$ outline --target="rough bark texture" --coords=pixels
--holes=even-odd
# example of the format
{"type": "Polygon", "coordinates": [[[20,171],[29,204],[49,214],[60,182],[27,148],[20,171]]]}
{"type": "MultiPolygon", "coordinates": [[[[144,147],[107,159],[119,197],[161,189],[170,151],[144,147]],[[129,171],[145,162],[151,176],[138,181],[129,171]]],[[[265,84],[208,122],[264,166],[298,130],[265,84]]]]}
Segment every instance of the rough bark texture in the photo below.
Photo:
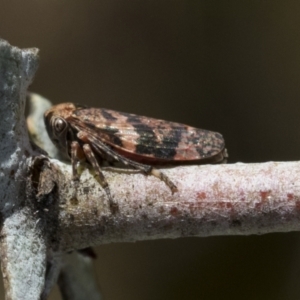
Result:
{"type": "Polygon", "coordinates": [[[30,145],[24,119],[25,96],[27,88],[33,77],[38,65],[37,49],[21,50],[11,46],[6,41],[0,40],[0,135],[1,139],[0,148],[0,204],[1,226],[1,240],[0,245],[2,269],[6,294],[6,299],[39,299],[44,286],[44,276],[46,268],[46,246],[42,229],[37,223],[37,216],[32,215],[32,207],[28,202],[28,198],[26,194],[26,180],[28,168],[35,153],[30,145]]]}
{"type": "MultiPolygon", "coordinates": [[[[72,191],[67,184],[62,184],[58,190],[58,199],[63,199],[57,220],[59,229],[64,233],[64,238],[60,240],[59,245],[60,250],[69,250],[71,245],[76,248],[85,247],[94,244],[164,238],[174,238],[191,236],[231,235],[244,234],[242,235],[299,230],[300,187],[297,181],[300,175],[300,163],[296,162],[284,163],[274,162],[259,164],[244,164],[183,167],[168,170],[164,170],[170,178],[175,179],[179,189],[178,193],[172,195],[167,187],[157,179],[137,174],[133,175],[107,174],[113,195],[119,206],[119,214],[111,215],[105,193],[101,190],[96,182],[92,183],[87,173],[83,174],[80,188],[77,192],[76,198],[72,197],[72,191]]],[[[64,170],[65,174],[60,180],[70,180],[66,175],[68,171],[61,165],[60,169],[64,170]]]]}

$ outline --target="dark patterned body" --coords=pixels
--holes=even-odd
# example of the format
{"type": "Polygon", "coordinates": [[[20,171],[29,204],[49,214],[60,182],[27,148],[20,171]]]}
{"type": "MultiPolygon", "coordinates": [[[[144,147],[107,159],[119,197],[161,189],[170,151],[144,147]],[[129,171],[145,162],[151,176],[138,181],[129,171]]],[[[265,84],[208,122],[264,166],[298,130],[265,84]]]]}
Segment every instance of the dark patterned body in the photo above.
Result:
{"type": "Polygon", "coordinates": [[[89,134],[94,135],[110,146],[119,153],[136,161],[142,161],[145,163],[168,163],[172,164],[189,162],[193,163],[210,160],[214,162],[219,159],[219,155],[224,150],[225,146],[224,140],[221,134],[215,132],[194,128],[183,124],[165,121],[111,110],[96,108],[82,108],[74,110],[70,117],[66,119],[77,131],[85,130],[89,134]]]}
{"type": "Polygon", "coordinates": [[[224,140],[221,134],[214,132],[196,128],[182,124],[104,109],[96,108],[86,108],[69,103],[64,103],[53,107],[45,113],[45,119],[46,127],[50,137],[56,146],[69,157],[77,162],[86,159],[93,165],[88,157],[90,152],[94,155],[100,169],[101,160],[118,161],[145,173],[154,175],[165,181],[172,191],[176,191],[176,186],[162,173],[151,165],[217,163],[224,161],[227,157],[224,140]]]}

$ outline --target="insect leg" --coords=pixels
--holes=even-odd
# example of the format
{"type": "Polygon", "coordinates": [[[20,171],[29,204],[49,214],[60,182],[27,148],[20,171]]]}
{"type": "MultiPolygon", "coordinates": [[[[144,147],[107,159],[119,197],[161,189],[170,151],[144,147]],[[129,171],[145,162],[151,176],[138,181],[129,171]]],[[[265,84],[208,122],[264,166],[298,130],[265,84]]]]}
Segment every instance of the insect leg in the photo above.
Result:
{"type": "Polygon", "coordinates": [[[120,155],[100,141],[93,138],[93,137],[89,138],[89,139],[96,151],[103,152],[107,155],[124,164],[132,167],[148,175],[152,175],[156,177],[165,182],[167,186],[171,189],[172,194],[178,191],[177,187],[176,186],[164,173],[157,169],[152,167],[152,166],[139,163],[138,163],[120,155]]]}
{"type": "Polygon", "coordinates": [[[150,174],[160,179],[165,182],[167,186],[171,189],[172,194],[173,194],[178,191],[177,186],[168,178],[166,174],[165,174],[159,170],[155,168],[152,168],[149,174],[150,174]]]}
{"type": "Polygon", "coordinates": [[[127,174],[131,174],[142,173],[142,171],[137,169],[129,169],[117,167],[107,166],[103,167],[101,169],[106,171],[122,173],[127,174]]]}
{"type": "Polygon", "coordinates": [[[79,180],[79,178],[81,174],[82,171],[78,172],[78,163],[85,159],[85,157],[84,153],[82,149],[77,141],[73,141],[71,144],[71,162],[72,166],[73,180],[79,180]]]}
{"type": "Polygon", "coordinates": [[[107,195],[109,200],[110,208],[115,212],[117,208],[117,204],[113,201],[108,184],[103,174],[95,156],[89,144],[84,144],[83,146],[83,150],[87,160],[92,166],[96,174],[98,181],[105,191],[107,195]]]}
{"type": "Polygon", "coordinates": [[[89,137],[89,140],[96,152],[100,154],[104,153],[111,158],[124,164],[124,165],[134,167],[132,168],[138,169],[142,172],[149,173],[152,167],[147,165],[141,164],[131,160],[121,155],[116,152],[99,140],[89,137]]]}

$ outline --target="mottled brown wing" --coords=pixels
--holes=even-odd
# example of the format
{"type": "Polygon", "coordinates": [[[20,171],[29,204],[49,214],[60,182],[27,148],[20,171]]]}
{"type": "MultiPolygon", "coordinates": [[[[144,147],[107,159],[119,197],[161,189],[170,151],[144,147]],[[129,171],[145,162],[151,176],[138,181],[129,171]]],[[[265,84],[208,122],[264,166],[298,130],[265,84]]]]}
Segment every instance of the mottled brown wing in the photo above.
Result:
{"type": "Polygon", "coordinates": [[[67,118],[70,125],[78,131],[84,131],[89,135],[111,146],[117,152],[127,157],[137,161],[149,162],[153,161],[162,162],[170,162],[174,161],[183,162],[191,162],[205,160],[219,155],[224,149],[224,140],[221,134],[214,132],[195,128],[182,124],[125,113],[105,109],[93,108],[79,108],[74,111],[71,117],[67,118]]]}

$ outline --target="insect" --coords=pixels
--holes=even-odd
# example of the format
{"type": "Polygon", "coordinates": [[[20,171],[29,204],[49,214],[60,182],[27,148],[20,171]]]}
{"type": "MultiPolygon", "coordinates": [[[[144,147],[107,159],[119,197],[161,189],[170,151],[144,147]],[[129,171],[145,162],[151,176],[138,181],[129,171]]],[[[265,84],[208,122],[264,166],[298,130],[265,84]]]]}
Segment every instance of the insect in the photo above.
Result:
{"type": "MultiPolygon", "coordinates": [[[[52,107],[44,113],[44,118],[47,131],[53,143],[67,158],[71,159],[73,178],[76,182],[79,178],[78,166],[86,160],[92,167],[100,184],[104,189],[109,199],[110,207],[116,205],[112,199],[108,184],[101,170],[104,162],[111,164],[119,162],[130,168],[129,172],[141,172],[147,175],[152,175],[164,181],[173,193],[177,191],[176,185],[161,171],[153,166],[156,165],[196,164],[211,163],[220,163],[226,160],[227,154],[223,137],[219,133],[196,128],[178,123],[156,119],[100,108],[90,108],[68,103],[64,103],[52,107]]],[[[113,167],[109,170],[121,170],[113,167]]]]}

